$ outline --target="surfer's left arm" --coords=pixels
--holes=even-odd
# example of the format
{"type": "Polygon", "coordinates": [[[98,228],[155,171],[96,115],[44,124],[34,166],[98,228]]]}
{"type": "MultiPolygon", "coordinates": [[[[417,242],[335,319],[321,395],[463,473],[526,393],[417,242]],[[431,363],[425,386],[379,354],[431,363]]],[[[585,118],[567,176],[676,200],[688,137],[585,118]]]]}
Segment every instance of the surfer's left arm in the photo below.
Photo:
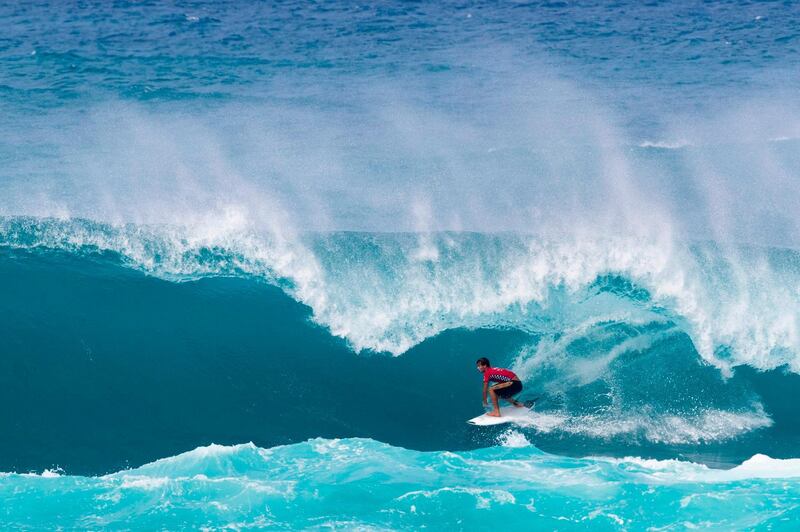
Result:
{"type": "Polygon", "coordinates": [[[488,391],[489,385],[488,381],[484,381],[483,386],[482,398],[483,406],[488,406],[488,391]]]}

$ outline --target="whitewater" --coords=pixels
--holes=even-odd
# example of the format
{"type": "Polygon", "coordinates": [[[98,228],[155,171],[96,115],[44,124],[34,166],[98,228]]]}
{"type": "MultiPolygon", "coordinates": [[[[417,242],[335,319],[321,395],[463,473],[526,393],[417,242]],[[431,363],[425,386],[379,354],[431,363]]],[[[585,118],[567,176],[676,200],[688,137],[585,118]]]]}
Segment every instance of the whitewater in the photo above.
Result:
{"type": "Polygon", "coordinates": [[[788,529],[798,517],[798,508],[782,504],[798,497],[798,487],[791,479],[800,474],[799,460],[781,461],[758,455],[729,471],[716,471],[691,463],[635,459],[567,458],[548,455],[528,445],[523,437],[509,435],[514,444],[466,453],[439,452],[421,453],[361,439],[335,440],[316,439],[303,443],[263,450],[251,444],[203,447],[131,470],[95,478],[65,477],[51,470],[40,475],[12,475],[3,479],[15,481],[13,494],[0,487],[6,501],[6,524],[25,527],[45,527],[55,521],[65,527],[86,528],[122,527],[149,528],[193,523],[198,528],[244,529],[248,528],[393,530],[402,528],[467,529],[491,525],[501,518],[506,524],[571,530],[589,527],[603,530],[636,527],[645,520],[655,529],[772,527],[788,529]],[[49,509],[51,499],[64,498],[64,508],[49,509]]]}
{"type": "Polygon", "coordinates": [[[75,6],[56,2],[0,7],[0,352],[0,526],[26,529],[480,529],[502,523],[545,529],[795,529],[800,505],[800,406],[800,227],[797,223],[800,111],[796,102],[800,11],[787,3],[483,2],[351,4],[287,2],[256,4],[232,0],[75,6]],[[527,422],[510,427],[470,427],[464,421],[480,413],[480,379],[473,362],[483,356],[521,376],[527,396],[542,396],[527,422]]]}

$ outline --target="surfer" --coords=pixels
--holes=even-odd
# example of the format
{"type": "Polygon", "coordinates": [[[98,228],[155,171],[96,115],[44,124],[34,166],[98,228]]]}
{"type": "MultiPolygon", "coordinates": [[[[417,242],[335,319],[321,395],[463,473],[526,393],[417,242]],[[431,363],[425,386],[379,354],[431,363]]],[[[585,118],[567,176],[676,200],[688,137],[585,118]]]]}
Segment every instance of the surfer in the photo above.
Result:
{"type": "Polygon", "coordinates": [[[525,405],[512,398],[523,390],[522,384],[516,374],[508,369],[491,367],[490,361],[487,358],[483,357],[476,361],[477,368],[483,375],[483,403],[484,407],[488,407],[487,394],[492,398],[493,410],[485,415],[496,417],[500,417],[499,401],[498,397],[501,398],[517,407],[524,407],[525,405]],[[496,383],[490,387],[490,382],[496,383]]]}

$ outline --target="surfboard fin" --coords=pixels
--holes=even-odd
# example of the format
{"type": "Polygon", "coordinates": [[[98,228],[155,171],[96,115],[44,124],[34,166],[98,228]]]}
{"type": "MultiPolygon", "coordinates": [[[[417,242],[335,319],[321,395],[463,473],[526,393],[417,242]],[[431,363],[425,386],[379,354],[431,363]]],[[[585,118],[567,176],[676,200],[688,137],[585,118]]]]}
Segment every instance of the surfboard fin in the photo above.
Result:
{"type": "Polygon", "coordinates": [[[526,408],[532,408],[535,404],[541,397],[535,397],[535,398],[527,400],[526,400],[522,402],[526,408]]]}

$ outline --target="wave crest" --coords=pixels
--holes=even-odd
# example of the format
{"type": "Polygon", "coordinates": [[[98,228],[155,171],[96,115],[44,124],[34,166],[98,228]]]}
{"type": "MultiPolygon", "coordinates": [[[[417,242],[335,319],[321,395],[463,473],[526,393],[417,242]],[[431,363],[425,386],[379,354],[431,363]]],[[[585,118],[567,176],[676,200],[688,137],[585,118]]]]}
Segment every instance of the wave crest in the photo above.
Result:
{"type": "Polygon", "coordinates": [[[312,309],[314,320],[350,342],[355,351],[370,350],[401,354],[425,339],[451,328],[511,327],[536,333],[561,333],[581,330],[589,324],[605,321],[648,322],[658,320],[672,322],[691,337],[698,352],[707,361],[726,371],[740,363],[766,370],[784,365],[800,373],[800,254],[792,250],[694,243],[685,245],[627,237],[585,238],[550,238],[518,234],[432,233],[309,233],[291,236],[255,231],[235,208],[215,223],[207,222],[193,227],[111,225],[73,219],[4,218],[0,223],[0,245],[51,248],[75,252],[100,251],[118,253],[126,264],[174,281],[220,275],[252,275],[276,284],[312,309]]]}

